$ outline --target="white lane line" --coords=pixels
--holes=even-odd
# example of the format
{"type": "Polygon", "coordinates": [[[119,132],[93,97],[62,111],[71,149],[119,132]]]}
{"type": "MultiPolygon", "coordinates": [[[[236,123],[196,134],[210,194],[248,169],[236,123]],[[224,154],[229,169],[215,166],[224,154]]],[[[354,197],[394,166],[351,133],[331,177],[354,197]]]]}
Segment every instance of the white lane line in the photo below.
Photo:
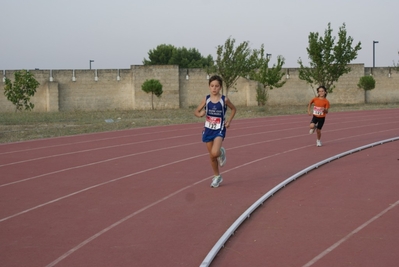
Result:
{"type": "Polygon", "coordinates": [[[3,184],[0,184],[0,188],[3,187],[8,186],[19,183],[28,181],[46,176],[55,174],[68,171],[86,167],[104,163],[129,157],[134,156],[165,150],[170,149],[174,149],[180,147],[196,144],[198,144],[198,142],[194,143],[189,143],[175,146],[167,147],[162,148],[153,150],[149,150],[137,153],[111,158],[82,165],[80,165],[63,169],[31,177],[30,177],[16,181],[3,184]]]}
{"type": "Polygon", "coordinates": [[[144,173],[161,168],[181,162],[188,160],[189,160],[203,156],[208,154],[201,154],[203,155],[199,155],[192,157],[183,159],[165,164],[159,165],[155,167],[140,171],[123,176],[114,179],[101,183],[85,188],[52,200],[41,204],[31,208],[25,210],[4,218],[0,218],[0,222],[2,222],[18,216],[45,206],[70,197],[87,191],[104,185],[124,179],[140,174],[144,173]]]}
{"type": "MultiPolygon", "coordinates": [[[[98,187],[130,177],[140,174],[168,166],[192,159],[197,158],[208,155],[208,153],[204,153],[193,157],[187,158],[161,165],[151,168],[140,171],[120,177],[98,184],[85,188],[52,200],[22,211],[1,219],[0,218],[0,222],[2,222],[26,213],[48,205],[67,198],[87,191],[98,187]]],[[[239,165],[231,169],[227,170],[221,173],[226,173],[239,168],[249,165],[253,163],[273,157],[293,151],[309,147],[315,145],[309,145],[303,147],[291,149],[291,150],[280,152],[273,155],[266,156],[253,161],[247,162],[241,165],[239,165]]]]}
{"type": "MultiPolygon", "coordinates": [[[[134,133],[130,135],[125,135],[98,139],[67,143],[60,144],[56,145],[37,147],[5,152],[0,152],[0,155],[7,154],[24,152],[43,149],[74,145],[78,144],[91,143],[108,140],[118,139],[125,138],[133,138],[133,137],[151,134],[167,133],[172,132],[179,131],[180,129],[175,130],[158,131],[143,133],[134,133]]],[[[269,123],[274,122],[280,121],[281,117],[293,116],[292,117],[304,116],[304,114],[299,114],[297,115],[286,115],[280,116],[252,118],[242,119],[235,120],[234,125],[239,126],[244,125],[244,127],[240,128],[235,127],[229,130],[232,131],[251,128],[265,127],[257,122],[257,126],[245,126],[245,125],[250,124],[254,123],[253,120],[259,121],[260,120],[268,122],[268,126],[274,126],[269,123]]],[[[35,142],[52,139],[68,138],[72,138],[77,137],[88,135],[94,135],[103,134],[109,132],[99,132],[101,133],[79,134],[81,135],[64,136],[45,139],[41,139],[29,140],[16,143],[29,142],[35,142]]],[[[175,124],[177,125],[172,125],[149,127],[144,127],[127,130],[119,130],[122,131],[136,131],[142,129],[154,129],[158,127],[174,126],[179,126],[182,124],[175,124]]],[[[330,121],[329,125],[339,124],[346,123],[350,123],[353,121],[345,121],[343,122],[340,118],[338,123],[331,122],[339,119],[333,116],[329,121],[330,121]]],[[[375,120],[369,116],[365,120],[363,116],[362,119],[356,120],[356,122],[360,122],[371,121],[375,120]]],[[[357,118],[360,116],[353,116],[349,117],[345,117],[346,120],[353,118],[357,118]]],[[[190,123],[184,125],[196,125],[202,123],[190,123]]],[[[3,146],[10,145],[6,143],[0,144],[0,148],[3,144],[3,146]]],[[[279,123],[273,125],[283,125],[279,123]]],[[[303,125],[302,120],[299,124],[303,125]]],[[[189,129],[195,129],[194,128],[187,128],[189,129]]],[[[303,129],[303,126],[299,127],[303,129]]],[[[15,144],[14,142],[11,145],[15,144]]]]}
{"type": "Polygon", "coordinates": [[[340,158],[365,149],[372,148],[373,146],[380,145],[385,144],[383,143],[399,140],[399,136],[395,138],[389,139],[373,143],[344,152],[323,160],[304,169],[290,177],[285,180],[270,190],[260,198],[251,205],[225,232],[219,239],[208,253],[202,262],[200,267],[208,267],[221,249],[227,241],[247,218],[261,205],[275,193],[283,188],[288,184],[294,181],[298,178],[306,174],[310,171],[315,169],[334,160],[338,160],[340,158]]]}
{"type": "Polygon", "coordinates": [[[303,266],[304,267],[309,267],[332,251],[347,240],[352,236],[379,218],[393,208],[399,204],[399,199],[398,201],[391,205],[387,208],[366,222],[354,230],[346,236],[328,248],[303,266]]]}
{"type": "MultiPolygon", "coordinates": [[[[151,134],[156,134],[174,132],[182,130],[180,129],[175,129],[177,130],[159,131],[139,133],[135,133],[128,135],[115,136],[111,137],[97,139],[93,139],[82,141],[68,143],[64,143],[55,145],[50,145],[32,148],[29,148],[18,150],[4,152],[0,152],[0,155],[7,154],[25,152],[43,149],[53,148],[58,147],[75,145],[87,143],[93,143],[102,141],[118,139],[125,138],[134,138],[138,136],[147,136],[151,134]]],[[[67,136],[55,137],[44,139],[40,139],[30,140],[12,143],[1,143],[0,146],[8,146],[21,143],[36,142],[49,140],[53,139],[70,138],[77,138],[82,136],[89,135],[106,134],[112,132],[101,132],[97,133],[82,134],[67,136]]],[[[122,131],[131,131],[140,129],[153,128],[151,127],[143,127],[127,130],[119,130],[122,131]]],[[[111,131],[114,132],[120,132],[118,131],[111,131]]],[[[172,126],[178,126],[177,124],[172,126]]]]}
{"type": "MultiPolygon", "coordinates": [[[[100,150],[127,146],[132,145],[147,143],[151,142],[168,140],[173,139],[181,138],[189,136],[194,136],[192,135],[183,135],[179,136],[175,136],[167,138],[157,139],[148,140],[137,142],[118,144],[120,145],[114,145],[110,146],[100,147],[89,149],[70,152],[66,153],[58,154],[47,156],[39,157],[25,160],[13,162],[5,164],[0,165],[0,167],[8,166],[12,165],[21,164],[28,162],[45,159],[59,157],[63,156],[76,154],[83,153],[100,150]]],[[[198,142],[194,143],[191,144],[197,144],[198,142]]]]}
{"type": "MultiPolygon", "coordinates": [[[[146,210],[176,195],[181,192],[205,181],[209,181],[212,177],[210,176],[178,190],[156,201],[129,215],[107,227],[82,242],[61,256],[51,263],[45,267],[50,267],[55,265],[67,257],[74,252],[81,248],[85,245],[92,241],[106,232],[119,225],[125,221],[146,210]]],[[[292,151],[297,150],[302,148],[297,148],[284,152],[278,153],[254,160],[225,171],[220,173],[226,173],[231,171],[260,161],[269,158],[283,154],[292,151]]],[[[310,146],[305,146],[308,147],[310,146]]],[[[203,154],[206,155],[208,154],[203,154]]]]}
{"type": "Polygon", "coordinates": [[[55,260],[47,265],[46,266],[46,267],[50,267],[54,266],[61,261],[76,251],[92,241],[100,236],[131,218],[160,203],[167,200],[181,192],[194,186],[202,182],[209,180],[212,177],[208,177],[204,179],[194,183],[190,185],[180,189],[154,202],[136,211],[116,222],[105,228],[99,232],[87,239],[68,251],[66,253],[59,257],[55,260]]]}

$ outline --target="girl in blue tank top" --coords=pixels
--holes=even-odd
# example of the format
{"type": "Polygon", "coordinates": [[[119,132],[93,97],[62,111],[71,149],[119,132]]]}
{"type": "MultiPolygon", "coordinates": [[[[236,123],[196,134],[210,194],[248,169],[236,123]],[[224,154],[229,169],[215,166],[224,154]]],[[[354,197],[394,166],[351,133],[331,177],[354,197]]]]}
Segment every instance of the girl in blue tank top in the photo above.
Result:
{"type": "Polygon", "coordinates": [[[236,112],[236,109],[233,103],[225,96],[221,94],[221,91],[223,83],[220,76],[214,75],[209,80],[209,84],[210,94],[205,97],[198,106],[194,114],[198,117],[206,117],[204,128],[202,135],[202,141],[206,143],[206,146],[210,156],[211,164],[214,173],[214,177],[212,180],[211,187],[218,187],[223,180],[223,179],[219,172],[219,165],[222,166],[226,163],[226,154],[225,150],[222,146],[222,142],[224,139],[226,134],[226,130],[229,126],[236,112]],[[228,119],[225,118],[227,107],[231,109],[231,113],[228,119]]]}

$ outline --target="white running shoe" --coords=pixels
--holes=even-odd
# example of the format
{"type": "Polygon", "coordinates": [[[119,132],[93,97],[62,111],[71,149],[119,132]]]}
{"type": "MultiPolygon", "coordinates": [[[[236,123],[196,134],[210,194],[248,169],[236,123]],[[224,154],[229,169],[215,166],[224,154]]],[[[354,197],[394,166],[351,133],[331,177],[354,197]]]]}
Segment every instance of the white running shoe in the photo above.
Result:
{"type": "Polygon", "coordinates": [[[215,188],[219,186],[222,183],[223,179],[221,175],[217,175],[219,176],[215,176],[212,180],[211,187],[215,188]]]}
{"type": "Polygon", "coordinates": [[[309,134],[313,134],[315,132],[316,128],[316,127],[315,125],[313,129],[312,127],[309,131],[309,134]]]}
{"type": "Polygon", "coordinates": [[[220,155],[217,159],[219,163],[219,164],[221,167],[225,165],[226,161],[226,152],[224,148],[222,146],[220,149],[221,154],[220,155]]]}
{"type": "Polygon", "coordinates": [[[321,141],[319,140],[318,139],[316,143],[317,147],[321,147],[322,145],[321,141]]]}

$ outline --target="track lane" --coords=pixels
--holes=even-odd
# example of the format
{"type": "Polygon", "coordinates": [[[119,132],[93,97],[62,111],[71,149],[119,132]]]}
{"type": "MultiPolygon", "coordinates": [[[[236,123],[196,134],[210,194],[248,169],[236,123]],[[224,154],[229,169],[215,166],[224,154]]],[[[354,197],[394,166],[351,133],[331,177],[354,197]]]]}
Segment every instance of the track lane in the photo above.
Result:
{"type": "MultiPolygon", "coordinates": [[[[104,210],[114,210],[118,207],[106,203],[114,199],[116,203],[126,203],[130,196],[133,202],[138,201],[135,195],[143,197],[139,192],[150,192],[154,197],[152,201],[161,200],[170,193],[191,185],[188,189],[184,190],[154,206],[141,213],[147,216],[152,216],[147,212],[163,214],[155,223],[159,221],[165,222],[170,227],[159,226],[159,239],[169,243],[168,248],[176,246],[176,250],[184,248],[184,244],[176,244],[175,239],[167,233],[183,231],[194,237],[199,236],[207,243],[212,244],[212,240],[217,239],[217,232],[223,232],[230,221],[241,212],[253,199],[257,199],[260,194],[272,186],[287,173],[292,172],[294,165],[307,164],[317,158],[312,155],[304,157],[304,151],[308,150],[305,154],[327,148],[321,154],[329,155],[330,150],[342,149],[336,145],[343,141],[351,139],[348,143],[353,146],[374,139],[381,134],[390,135],[398,129],[391,126],[375,122],[369,129],[352,125],[360,122],[355,119],[350,128],[354,133],[358,128],[362,132],[355,138],[347,136],[347,130],[329,130],[326,122],[326,130],[322,136],[326,138],[325,147],[317,148],[309,140],[316,138],[302,133],[307,131],[307,121],[298,123],[298,127],[281,128],[286,124],[280,122],[281,118],[266,119],[262,120],[255,120],[249,124],[247,122],[235,121],[230,131],[225,142],[228,153],[228,165],[223,170],[226,178],[223,186],[215,190],[209,190],[210,177],[206,177],[211,173],[204,145],[200,143],[200,129],[195,129],[197,143],[189,148],[179,151],[171,149],[173,153],[167,150],[149,153],[140,165],[150,161],[150,166],[157,166],[166,159],[173,160],[183,160],[179,163],[170,165],[138,175],[135,179],[123,179],[118,182],[84,192],[80,197],[74,196],[67,200],[52,203],[49,207],[56,205],[59,210],[66,211],[64,216],[73,218],[76,209],[68,216],[68,207],[76,206],[83,210],[92,210],[99,206],[104,207],[99,214],[105,214],[104,210]],[[207,218],[195,220],[199,225],[193,225],[192,214],[186,214],[185,209],[178,208],[173,214],[182,214],[179,220],[175,221],[164,211],[181,203],[184,198],[191,206],[183,206],[198,211],[207,207],[198,217],[207,218]],[[241,132],[245,132],[249,125],[256,129],[267,133],[259,133],[254,131],[254,135],[239,136],[241,132]],[[137,193],[116,194],[125,188],[133,188],[135,183],[144,185],[137,187],[137,193]],[[334,142],[331,135],[336,133],[346,135],[339,137],[333,147],[329,147],[329,142],[334,142]],[[97,199],[109,199],[100,205],[95,202],[90,203],[90,198],[97,199]],[[206,201],[199,198],[205,191],[210,200],[206,201]],[[208,225],[210,229],[209,233],[202,227],[197,226],[208,225]],[[287,169],[287,160],[295,163],[287,169]],[[216,201],[221,207],[214,208],[212,203],[216,201]],[[191,155],[199,156],[185,161],[191,155]],[[187,219],[191,223],[185,224],[183,219],[187,219]],[[263,179],[266,170],[269,176],[263,179]],[[306,126],[299,127],[300,123],[306,126]],[[277,164],[279,161],[286,164],[277,164]],[[241,131],[239,124],[243,126],[241,131]],[[198,227],[203,231],[197,231],[198,227]],[[155,154],[157,159],[153,160],[155,154]],[[228,214],[228,218],[223,217],[228,214]],[[198,202],[206,204],[202,205],[198,202]]],[[[125,234],[116,232],[113,241],[106,238],[107,234],[98,238],[92,243],[88,243],[58,263],[60,267],[65,262],[73,261],[77,264],[91,253],[101,258],[99,254],[94,252],[97,242],[106,248],[125,234]],[[83,253],[79,260],[73,255],[83,253]]],[[[132,230],[139,219],[135,218],[113,228],[112,233],[126,226],[125,231],[132,231],[138,240],[143,233],[151,234],[153,229],[144,229],[148,220],[144,220],[137,232],[132,230]]],[[[67,231],[66,235],[72,240],[65,243],[59,240],[54,241],[59,250],[68,251],[69,244],[77,244],[91,234],[84,232],[74,238],[71,231],[67,231]]],[[[110,219],[101,219],[105,222],[114,221],[132,211],[140,209],[132,204],[126,211],[110,215],[110,219]]],[[[62,216],[49,212],[46,207],[46,213],[39,210],[32,211],[33,220],[33,214],[50,214],[49,220],[62,222],[62,216]]],[[[117,169],[131,174],[132,167],[127,160],[123,163],[118,161],[120,165],[125,167],[117,169]]],[[[181,256],[180,262],[184,263],[202,260],[200,256],[191,257],[181,256]]],[[[149,249],[154,241],[151,237],[148,243],[141,244],[142,250],[149,249]]],[[[53,192],[57,195],[57,185],[51,189],[41,192],[42,196],[53,192]]],[[[177,254],[165,251],[160,253],[167,259],[177,254]]],[[[122,262],[135,261],[127,256],[121,257],[122,262]]],[[[99,169],[113,169],[105,164],[99,164],[99,169]]],[[[152,202],[143,198],[142,207],[152,202]]],[[[121,250],[129,251],[129,247],[121,245],[121,250]]],[[[58,252],[52,254],[53,259],[62,254],[58,252]]],[[[70,225],[79,224],[79,221],[71,220],[70,225]]],[[[68,181],[67,174],[64,179],[59,177],[59,181],[68,181]]],[[[80,178],[91,180],[90,174],[80,178]]],[[[206,246],[201,242],[196,242],[201,248],[206,246]]],[[[95,217],[89,217],[86,222],[91,222],[95,217]]],[[[156,259],[150,259],[149,263],[155,263],[156,259]]],[[[109,261],[117,260],[115,257],[110,257],[109,261]]],[[[38,243],[43,245],[47,242],[43,240],[38,243]]],[[[41,231],[45,231],[46,227],[44,225],[41,231]]],[[[35,187],[41,187],[38,183],[35,187]]],[[[205,248],[200,252],[206,252],[205,248]]],[[[85,172],[83,167],[81,172],[85,172]]],[[[64,187],[61,182],[60,187],[64,187]]],[[[101,227],[106,227],[104,223],[101,227]]],[[[126,238],[126,243],[130,239],[126,238]]],[[[39,181],[43,179],[35,179],[39,181]]]]}

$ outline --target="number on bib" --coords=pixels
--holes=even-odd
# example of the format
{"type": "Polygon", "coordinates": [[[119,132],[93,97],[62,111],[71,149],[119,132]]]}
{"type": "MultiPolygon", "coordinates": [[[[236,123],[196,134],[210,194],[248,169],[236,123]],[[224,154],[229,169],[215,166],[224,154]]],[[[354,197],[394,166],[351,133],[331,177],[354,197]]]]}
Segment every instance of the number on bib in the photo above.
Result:
{"type": "Polygon", "coordinates": [[[324,111],[325,110],[321,107],[318,107],[314,106],[313,110],[313,114],[318,116],[323,115],[324,111]]]}
{"type": "Polygon", "coordinates": [[[217,130],[221,128],[221,118],[208,116],[206,118],[205,127],[213,130],[217,130]]]}

